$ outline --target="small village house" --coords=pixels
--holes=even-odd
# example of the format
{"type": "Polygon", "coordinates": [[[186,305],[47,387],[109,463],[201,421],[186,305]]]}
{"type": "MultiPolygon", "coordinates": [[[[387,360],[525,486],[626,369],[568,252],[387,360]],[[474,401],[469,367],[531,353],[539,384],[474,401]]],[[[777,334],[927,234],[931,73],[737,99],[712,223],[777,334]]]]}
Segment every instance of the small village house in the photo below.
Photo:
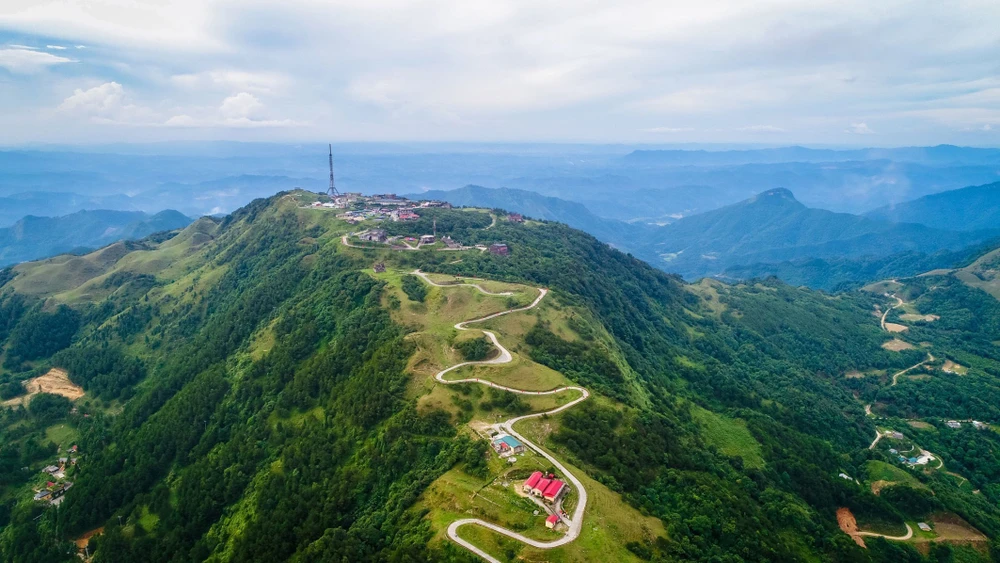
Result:
{"type": "Polygon", "coordinates": [[[386,231],[382,229],[372,229],[359,235],[359,239],[363,241],[374,242],[379,242],[381,243],[387,241],[386,231]]]}
{"type": "Polygon", "coordinates": [[[503,243],[494,243],[488,246],[488,250],[491,254],[505,256],[509,254],[509,249],[507,245],[503,243]]]}
{"type": "Polygon", "coordinates": [[[550,514],[546,519],[545,523],[546,527],[550,529],[554,529],[561,521],[560,517],[556,514],[550,514]]]}
{"type": "Polygon", "coordinates": [[[932,530],[931,529],[930,525],[925,522],[920,522],[917,524],[919,529],[925,532],[929,532],[932,530]]]}
{"type": "Polygon", "coordinates": [[[507,216],[507,220],[512,223],[523,223],[524,219],[522,215],[518,213],[512,213],[507,216]]]}
{"type": "Polygon", "coordinates": [[[374,264],[373,269],[375,273],[383,273],[387,270],[384,263],[378,263],[374,264]]]}
{"type": "Polygon", "coordinates": [[[523,453],[526,448],[520,441],[513,437],[508,435],[501,436],[498,436],[492,443],[494,450],[502,457],[523,453]]]}
{"type": "Polygon", "coordinates": [[[961,423],[957,421],[953,420],[951,420],[946,422],[946,426],[953,429],[958,429],[961,427],[961,423]]]}
{"type": "Polygon", "coordinates": [[[419,243],[423,245],[424,244],[434,244],[437,238],[433,235],[422,235],[420,238],[419,243]]]}

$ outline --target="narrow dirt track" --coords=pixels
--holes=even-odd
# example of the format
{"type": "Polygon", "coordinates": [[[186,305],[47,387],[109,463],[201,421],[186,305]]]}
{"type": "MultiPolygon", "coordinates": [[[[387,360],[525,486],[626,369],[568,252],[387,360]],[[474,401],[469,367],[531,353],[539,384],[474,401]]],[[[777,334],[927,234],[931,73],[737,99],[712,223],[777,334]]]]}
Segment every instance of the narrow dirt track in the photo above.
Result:
{"type": "MultiPolygon", "coordinates": [[[[522,420],[554,414],[572,407],[589,398],[589,393],[585,388],[574,386],[561,387],[547,391],[530,391],[512,388],[476,378],[453,380],[444,379],[445,374],[468,365],[497,365],[512,362],[512,354],[501,345],[492,331],[482,330],[500,352],[499,356],[490,360],[462,362],[442,370],[435,375],[435,379],[442,384],[475,383],[523,395],[549,395],[572,391],[582,393],[579,398],[552,410],[516,417],[499,424],[503,429],[543,457],[559,470],[576,489],[579,498],[571,520],[566,520],[570,530],[562,537],[548,542],[538,541],[498,525],[475,518],[460,519],[449,525],[447,532],[450,539],[490,563],[503,563],[486,552],[458,536],[457,532],[460,527],[467,525],[476,525],[489,529],[530,546],[541,549],[550,549],[570,543],[578,537],[582,529],[583,517],[588,499],[586,491],[579,479],[554,457],[516,431],[513,426],[522,420]]],[[[508,314],[530,310],[538,305],[549,291],[538,287],[539,295],[532,303],[524,307],[511,309],[455,324],[457,330],[471,330],[465,325],[481,322],[508,314]]],[[[459,287],[470,287],[488,295],[512,295],[511,292],[493,293],[476,284],[439,284],[434,282],[423,272],[416,270],[412,273],[431,285],[446,288],[459,287]]]]}

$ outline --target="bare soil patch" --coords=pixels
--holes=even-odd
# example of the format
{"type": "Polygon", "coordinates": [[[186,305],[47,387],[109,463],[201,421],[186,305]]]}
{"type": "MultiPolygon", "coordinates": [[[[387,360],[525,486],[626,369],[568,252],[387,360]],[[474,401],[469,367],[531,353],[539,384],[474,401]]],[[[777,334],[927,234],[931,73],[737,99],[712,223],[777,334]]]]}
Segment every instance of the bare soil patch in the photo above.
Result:
{"type": "Polygon", "coordinates": [[[96,535],[100,535],[104,532],[104,527],[99,527],[99,528],[89,531],[85,533],[75,540],[75,544],[80,551],[83,551],[89,544],[91,538],[96,535]]]}
{"type": "Polygon", "coordinates": [[[945,360],[944,364],[942,365],[941,370],[947,373],[951,373],[959,375],[966,375],[968,370],[967,367],[961,365],[954,362],[950,360],[945,360]]]}
{"type": "Polygon", "coordinates": [[[845,377],[849,379],[854,379],[863,378],[864,374],[857,370],[852,370],[846,373],[845,372],[845,377]]]}
{"type": "Polygon", "coordinates": [[[987,537],[956,514],[950,513],[941,513],[931,516],[930,520],[933,524],[934,530],[940,540],[959,542],[979,542],[988,541],[987,537]]]}
{"type": "Polygon", "coordinates": [[[69,380],[67,371],[59,368],[52,368],[46,373],[38,377],[28,380],[24,384],[27,394],[4,402],[4,406],[22,405],[27,404],[33,396],[39,393],[46,393],[64,396],[72,401],[78,399],[84,395],[84,391],[80,386],[76,385],[69,380]]]}
{"type": "Polygon", "coordinates": [[[882,344],[882,348],[892,351],[900,351],[912,349],[914,348],[914,346],[906,342],[899,339],[894,339],[889,341],[882,344]]]}
{"type": "Polygon", "coordinates": [[[908,313],[900,315],[900,319],[905,321],[912,322],[932,322],[940,319],[941,318],[937,315],[930,314],[926,315],[908,313]]]}
{"type": "Polygon", "coordinates": [[[887,322],[886,321],[885,326],[886,331],[893,333],[897,333],[904,332],[908,330],[907,326],[895,323],[887,322]]]}
{"type": "Polygon", "coordinates": [[[858,535],[858,529],[856,520],[849,508],[843,507],[838,509],[836,514],[839,526],[842,531],[852,537],[852,538],[860,547],[867,548],[862,537],[858,535]]]}
{"type": "Polygon", "coordinates": [[[933,425],[923,421],[915,420],[911,420],[907,422],[911,427],[919,429],[932,429],[933,425]]]}

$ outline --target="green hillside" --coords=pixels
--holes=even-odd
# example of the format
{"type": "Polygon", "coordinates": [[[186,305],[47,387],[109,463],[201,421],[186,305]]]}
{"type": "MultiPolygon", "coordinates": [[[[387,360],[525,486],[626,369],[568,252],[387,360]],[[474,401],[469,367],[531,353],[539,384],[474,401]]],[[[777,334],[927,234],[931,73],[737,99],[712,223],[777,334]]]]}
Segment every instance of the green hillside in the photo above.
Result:
{"type": "MultiPolygon", "coordinates": [[[[771,281],[747,285],[683,282],[566,225],[542,221],[516,223],[475,210],[421,209],[419,221],[349,224],[330,209],[312,207],[316,194],[293,192],[258,200],[222,220],[201,219],[174,235],[116,244],[83,256],[61,256],[0,271],[0,391],[10,403],[0,416],[0,559],[13,562],[78,560],[72,541],[102,528],[86,546],[94,561],[478,561],[447,533],[457,519],[478,518],[539,541],[559,540],[567,531],[545,529],[542,507],[519,493],[518,485],[534,470],[577,476],[587,498],[574,485],[562,503],[568,515],[584,505],[579,537],[554,549],[535,548],[477,525],[459,527],[458,536],[503,561],[928,561],[946,551],[958,561],[989,561],[1000,530],[1000,486],[990,437],[983,433],[906,438],[947,458],[941,470],[906,469],[885,443],[869,448],[875,433],[913,418],[934,428],[945,411],[926,401],[912,402],[897,389],[929,383],[915,378],[893,387],[885,377],[922,361],[928,351],[970,365],[968,381],[984,381],[997,359],[946,331],[910,339],[913,350],[892,351],[874,309],[895,303],[879,293],[859,291],[832,296],[771,281]],[[840,508],[850,509],[859,521],[890,530],[935,514],[953,516],[986,539],[962,543],[934,534],[919,536],[926,544],[870,538],[864,550],[837,526],[840,508]],[[513,430],[537,446],[510,458],[499,458],[484,437],[491,424],[572,404],[569,408],[513,424],[513,430]],[[51,488],[42,470],[68,450],[70,442],[79,447],[60,482],[72,482],[57,509],[32,497],[51,488]],[[383,227],[389,237],[449,236],[460,245],[366,241],[352,234],[383,227]],[[887,494],[870,486],[872,461],[912,475],[887,494]],[[505,359],[483,330],[510,353],[509,361],[463,366],[438,379],[437,373],[460,362],[505,359]],[[502,241],[509,254],[485,250],[502,241]]],[[[964,394],[978,391],[964,380],[949,383],[964,394]]],[[[935,313],[919,302],[910,315],[935,313]]],[[[960,415],[993,417],[987,409],[960,415]]]]}

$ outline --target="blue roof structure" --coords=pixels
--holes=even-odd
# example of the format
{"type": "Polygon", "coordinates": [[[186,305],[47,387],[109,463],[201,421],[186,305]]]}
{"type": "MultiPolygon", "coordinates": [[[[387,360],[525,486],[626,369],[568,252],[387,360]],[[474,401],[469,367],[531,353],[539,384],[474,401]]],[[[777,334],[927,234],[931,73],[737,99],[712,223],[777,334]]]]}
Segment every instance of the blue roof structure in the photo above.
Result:
{"type": "Polygon", "coordinates": [[[512,449],[517,447],[522,446],[522,443],[517,440],[517,439],[513,437],[508,435],[501,438],[498,441],[502,442],[508,445],[512,449]]]}

